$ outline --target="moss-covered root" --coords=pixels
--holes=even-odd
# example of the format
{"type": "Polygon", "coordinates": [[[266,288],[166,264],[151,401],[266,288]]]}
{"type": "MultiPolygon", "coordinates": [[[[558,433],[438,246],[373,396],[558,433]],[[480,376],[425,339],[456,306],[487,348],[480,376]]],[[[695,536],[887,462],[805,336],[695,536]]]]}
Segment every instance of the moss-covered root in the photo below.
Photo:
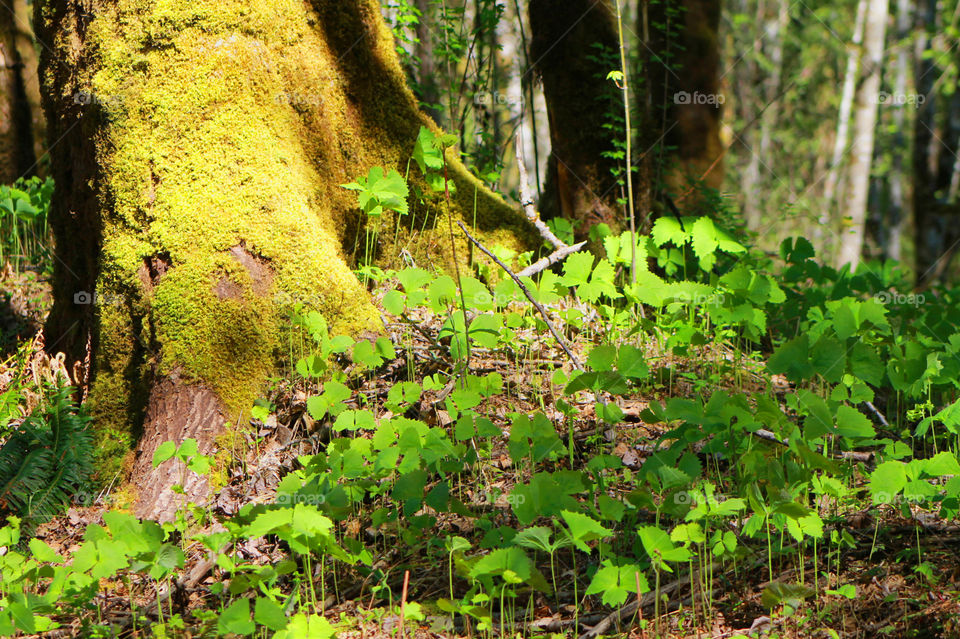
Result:
{"type": "MultiPolygon", "coordinates": [[[[378,165],[405,170],[419,127],[426,123],[404,82],[391,37],[373,0],[245,0],[92,0],[84,6],[65,0],[37,3],[41,39],[53,45],[43,61],[46,107],[52,137],[63,140],[53,150],[57,193],[52,220],[61,256],[55,280],[56,303],[48,327],[48,343],[75,361],[92,361],[90,401],[100,442],[98,463],[104,480],[132,467],[138,514],[167,518],[178,502],[169,487],[185,479],[172,463],[153,471],[152,453],[163,440],[199,439],[201,452],[213,451],[217,434],[249,407],[275,365],[286,310],[299,301],[322,311],[337,332],[379,327],[379,317],[344,256],[345,231],[357,217],[353,195],[338,186],[378,165]],[[96,304],[74,295],[96,288],[96,304]]],[[[453,214],[475,222],[489,241],[517,244],[524,232],[521,218],[451,160],[450,176],[460,186],[453,214]]],[[[189,480],[187,499],[202,500],[206,484],[189,480]]]]}

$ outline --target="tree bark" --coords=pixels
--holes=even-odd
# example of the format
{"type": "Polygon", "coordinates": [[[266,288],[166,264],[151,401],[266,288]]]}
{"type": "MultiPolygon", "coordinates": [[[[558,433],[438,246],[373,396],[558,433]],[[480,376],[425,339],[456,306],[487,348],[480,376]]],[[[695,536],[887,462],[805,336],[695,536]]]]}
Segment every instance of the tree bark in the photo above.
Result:
{"type": "Polygon", "coordinates": [[[720,137],[720,128],[724,99],[720,85],[720,59],[719,26],[721,11],[721,0],[666,0],[650,4],[651,48],[654,53],[647,74],[654,107],[666,109],[658,134],[662,136],[659,144],[671,151],[660,160],[664,165],[664,186],[673,196],[678,207],[691,214],[700,212],[701,198],[697,197],[702,187],[718,189],[723,181],[723,147],[720,137]]]}
{"type": "Polygon", "coordinates": [[[599,44],[606,53],[616,55],[619,51],[615,15],[608,1],[572,0],[560,3],[549,0],[531,0],[529,7],[531,31],[531,61],[542,82],[547,108],[552,148],[540,208],[544,217],[564,217],[574,222],[577,242],[587,239],[591,225],[606,223],[615,233],[623,228],[624,212],[617,199],[622,196],[614,173],[618,162],[604,155],[614,151],[613,141],[618,132],[611,132],[605,127],[613,114],[606,111],[618,107],[612,101],[609,106],[599,98],[611,94],[611,82],[605,78],[612,68],[597,60],[599,44]]]}
{"type": "MultiPolygon", "coordinates": [[[[51,150],[57,189],[50,215],[59,253],[54,281],[55,303],[45,329],[47,348],[65,352],[88,387],[98,442],[98,466],[104,481],[128,471],[137,515],[169,520],[181,499],[170,490],[182,477],[173,460],[153,470],[153,451],[165,440],[198,439],[201,453],[218,454],[218,437],[241,419],[276,366],[286,312],[297,302],[321,311],[336,333],[380,328],[380,317],[352,271],[345,250],[362,226],[354,194],[338,187],[376,166],[405,170],[421,125],[436,128],[418,109],[397,58],[393,40],[374,0],[314,0],[292,5],[271,0],[236,0],[214,3],[141,0],[58,0],[37,4],[38,36],[50,46],[41,61],[51,139],[60,140],[51,150]]],[[[425,222],[427,230],[412,249],[417,260],[432,255],[441,266],[467,259],[466,239],[460,236],[451,247],[447,216],[468,218],[487,241],[524,249],[529,235],[521,215],[471,177],[450,151],[447,172],[457,188],[449,208],[434,199],[397,228],[402,242],[412,239],[425,222]]],[[[210,486],[197,478],[188,481],[186,500],[202,501],[210,486]]],[[[398,248],[385,243],[376,249],[381,262],[397,257],[398,248]]]]}
{"type": "Polygon", "coordinates": [[[859,265],[863,246],[864,234],[879,98],[886,27],[889,14],[889,0],[869,0],[865,22],[863,55],[861,61],[862,80],[857,92],[852,143],[852,155],[849,171],[849,194],[845,211],[845,229],[839,252],[838,261],[840,266],[849,265],[852,271],[859,265]]]}
{"type": "MultiPolygon", "coordinates": [[[[889,182],[889,209],[884,229],[880,231],[884,239],[886,257],[899,263],[902,259],[902,240],[904,227],[906,202],[906,172],[903,154],[898,150],[908,148],[905,134],[907,105],[904,101],[894,106],[893,120],[894,136],[894,150],[889,182]]],[[[897,0],[896,34],[898,49],[896,60],[896,72],[894,86],[895,95],[906,96],[908,89],[907,84],[910,57],[908,43],[913,17],[913,6],[911,0],[897,0]]]]}
{"type": "Polygon", "coordinates": [[[18,31],[14,14],[8,8],[3,8],[0,14],[0,184],[8,184],[29,174],[35,166],[36,158],[33,145],[31,120],[25,84],[24,65],[17,47],[18,31]]]}
{"type": "Polygon", "coordinates": [[[931,54],[934,36],[942,30],[936,0],[924,0],[918,5],[917,14],[916,81],[918,98],[922,97],[915,120],[913,158],[913,192],[915,260],[917,285],[924,287],[943,278],[960,242],[960,228],[957,223],[960,207],[950,198],[954,161],[960,145],[960,95],[955,90],[950,97],[939,96],[936,90],[937,81],[944,71],[938,68],[938,57],[931,54]]]}
{"type": "MultiPolygon", "coordinates": [[[[770,71],[762,83],[762,100],[760,122],[759,144],[750,149],[750,159],[744,173],[743,180],[745,204],[744,215],[748,229],[759,230],[761,223],[761,215],[759,195],[755,190],[759,187],[761,158],[770,158],[773,131],[779,116],[783,58],[783,43],[789,19],[789,3],[785,0],[779,0],[776,4],[777,12],[775,17],[769,19],[762,14],[758,15],[759,28],[764,33],[762,52],[770,65],[770,71]]],[[[744,120],[750,122],[752,118],[744,120]]],[[[757,139],[757,135],[750,138],[757,139]]]]}
{"type": "Polygon", "coordinates": [[[29,116],[34,159],[38,160],[32,172],[45,175],[45,164],[42,160],[45,152],[46,136],[46,124],[41,101],[39,74],[39,59],[37,53],[37,46],[32,25],[32,7],[24,0],[13,0],[13,6],[16,23],[16,39],[15,44],[23,67],[22,72],[27,112],[29,116]]]}

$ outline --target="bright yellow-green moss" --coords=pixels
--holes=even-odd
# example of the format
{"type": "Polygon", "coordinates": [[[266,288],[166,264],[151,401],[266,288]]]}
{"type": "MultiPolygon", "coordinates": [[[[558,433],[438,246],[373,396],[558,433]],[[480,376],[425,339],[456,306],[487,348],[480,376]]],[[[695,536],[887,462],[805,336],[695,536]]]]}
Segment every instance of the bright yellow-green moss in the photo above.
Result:
{"type": "MultiPolygon", "coordinates": [[[[99,294],[121,296],[127,303],[101,306],[98,372],[91,399],[102,436],[104,458],[130,446],[138,413],[125,408],[146,401],[138,381],[176,371],[215,390],[233,419],[250,406],[276,362],[284,312],[299,300],[318,307],[338,333],[380,328],[379,317],[344,257],[345,230],[357,224],[355,195],[338,186],[378,165],[405,171],[420,125],[436,127],[419,113],[395,55],[393,40],[374,0],[300,2],[291,0],[120,0],[97,10],[86,37],[88,52],[95,59],[91,90],[101,107],[102,124],[96,144],[102,174],[103,242],[99,294]],[[238,245],[271,271],[268,281],[257,283],[230,252],[238,245]],[[166,264],[165,272],[151,281],[146,263],[166,264]]],[[[519,248],[529,236],[520,215],[487,190],[454,159],[449,174],[457,184],[453,215],[476,225],[484,240],[519,248]]],[[[428,226],[430,240],[417,244],[443,265],[452,265],[447,219],[436,216],[428,226]]],[[[460,238],[456,257],[465,260],[469,250],[460,238]]],[[[381,247],[380,256],[390,260],[396,247],[381,247]]]]}

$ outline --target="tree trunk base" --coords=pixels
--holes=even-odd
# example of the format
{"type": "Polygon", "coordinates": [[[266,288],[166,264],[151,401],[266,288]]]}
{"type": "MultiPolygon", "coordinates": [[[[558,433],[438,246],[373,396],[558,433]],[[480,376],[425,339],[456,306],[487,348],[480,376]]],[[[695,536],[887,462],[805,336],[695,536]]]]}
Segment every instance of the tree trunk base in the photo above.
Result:
{"type": "Polygon", "coordinates": [[[187,470],[179,459],[171,459],[153,468],[153,455],[159,445],[167,441],[180,443],[189,438],[197,440],[200,454],[209,455],[215,451],[215,436],[222,432],[226,419],[226,408],[212,390],[202,385],[185,383],[177,371],[153,385],[147,409],[143,432],[138,443],[130,482],[137,492],[134,513],[138,517],[166,521],[174,520],[177,509],[190,502],[201,503],[210,490],[207,478],[187,470]],[[174,485],[182,486],[183,493],[179,494],[171,490],[174,485]]]}

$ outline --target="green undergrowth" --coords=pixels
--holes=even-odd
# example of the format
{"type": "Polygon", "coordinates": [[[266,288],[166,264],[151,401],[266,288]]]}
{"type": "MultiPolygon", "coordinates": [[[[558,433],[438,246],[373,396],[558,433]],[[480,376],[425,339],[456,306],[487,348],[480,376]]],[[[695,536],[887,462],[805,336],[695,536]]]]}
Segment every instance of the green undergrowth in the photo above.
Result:
{"type": "MultiPolygon", "coordinates": [[[[608,610],[646,594],[649,612],[642,622],[653,636],[677,632],[676,623],[703,626],[730,605],[721,592],[735,578],[755,586],[771,617],[805,635],[840,627],[844,601],[855,600],[869,583],[845,571],[850,553],[885,553],[885,522],[905,522],[916,531],[909,548],[895,557],[919,583],[938,581],[921,523],[955,521],[960,510],[959,312],[952,289],[912,295],[896,265],[868,266],[856,275],[822,266],[805,239],[784,241],[776,258],[757,253],[707,218],[662,218],[647,236],[597,236],[605,255],[578,254],[525,283],[584,367],[580,371],[549,337],[546,321],[508,277],[486,285],[483,271],[454,277],[413,267],[387,272],[365,268],[389,319],[389,334],[364,340],[331,333],[328,317],[302,306],[291,314],[290,371],[273,384],[303,398],[299,455],[270,498],[245,505],[234,514],[185,503],[176,521],[159,526],[114,510],[87,528],[78,547],[66,553],[37,538],[25,540],[17,518],[0,530],[0,634],[34,633],[81,619],[84,636],[111,636],[122,627],[158,636],[333,637],[372,622],[395,628],[432,625],[436,632],[540,636],[531,622],[546,608],[577,623],[586,611],[608,610]],[[201,549],[215,558],[213,583],[203,586],[201,602],[188,607],[164,596],[201,549]],[[107,623],[98,593],[114,588],[125,594],[124,622],[107,623]],[[865,540],[851,531],[851,516],[866,511],[875,526],[865,540]],[[355,615],[330,616],[330,608],[345,599],[365,602],[355,615]],[[627,276],[634,251],[641,268],[634,285],[627,276]],[[258,560],[243,550],[252,544],[271,549],[258,560]],[[662,615],[681,607],[680,618],[662,615]]],[[[399,177],[373,172],[350,187],[365,195],[366,215],[398,203],[399,177]]],[[[216,472],[189,440],[161,447],[154,462],[177,457],[185,474],[216,472]]],[[[266,426],[290,414],[277,395],[259,399],[251,411],[255,424],[266,426]]],[[[518,267],[533,256],[504,254],[518,267]]]]}

